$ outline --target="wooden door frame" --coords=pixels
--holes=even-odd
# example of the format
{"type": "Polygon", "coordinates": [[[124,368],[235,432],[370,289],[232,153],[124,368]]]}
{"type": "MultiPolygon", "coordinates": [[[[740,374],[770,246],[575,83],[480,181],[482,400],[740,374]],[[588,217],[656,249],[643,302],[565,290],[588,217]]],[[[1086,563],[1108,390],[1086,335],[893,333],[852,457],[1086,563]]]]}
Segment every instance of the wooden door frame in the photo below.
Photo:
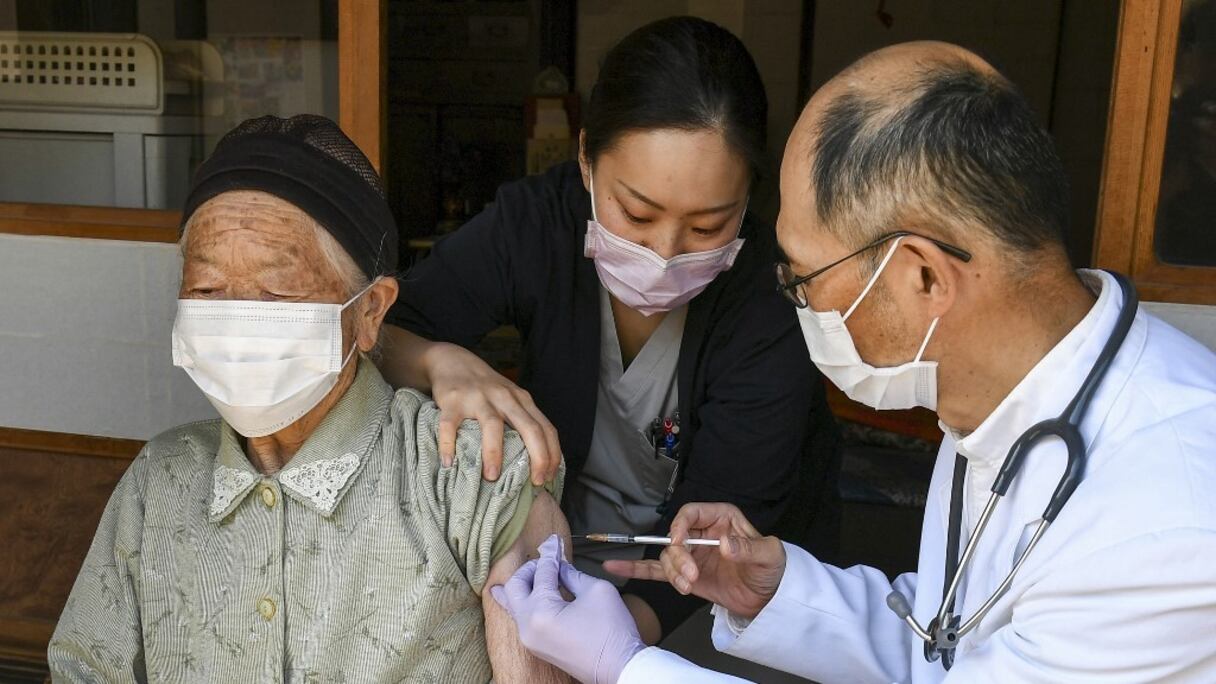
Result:
{"type": "Polygon", "coordinates": [[[339,48],[339,125],[363,151],[377,171],[383,175],[386,144],[387,110],[386,82],[387,74],[387,0],[339,0],[338,44],[339,48]]]}
{"type": "MultiPolygon", "coordinates": [[[[338,0],[338,37],[339,125],[358,144],[379,172],[384,158],[386,112],[384,83],[386,76],[386,0],[338,0]]],[[[132,208],[61,205],[57,204],[0,202],[0,234],[32,235],[176,243],[181,216],[179,211],[132,208]]]]}
{"type": "Polygon", "coordinates": [[[1216,268],[1172,265],[1158,261],[1153,248],[1158,202],[1182,0],[1123,0],[1119,27],[1093,255],[1095,265],[1129,274],[1134,280],[1144,300],[1216,305],[1216,268]]]}

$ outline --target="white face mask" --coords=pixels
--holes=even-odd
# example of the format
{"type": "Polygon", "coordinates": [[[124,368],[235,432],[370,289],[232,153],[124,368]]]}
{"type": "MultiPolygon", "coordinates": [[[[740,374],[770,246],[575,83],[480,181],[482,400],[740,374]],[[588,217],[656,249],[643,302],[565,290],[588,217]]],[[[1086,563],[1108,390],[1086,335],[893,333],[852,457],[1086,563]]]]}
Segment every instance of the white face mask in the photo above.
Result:
{"type": "Polygon", "coordinates": [[[902,238],[898,237],[861,293],[842,317],[839,311],[819,312],[807,308],[797,308],[798,317],[811,358],[822,373],[851,399],[879,410],[912,408],[919,406],[935,411],[937,403],[937,362],[920,360],[939,320],[934,319],[913,361],[892,367],[875,367],[865,363],[859,354],[845,323],[876,282],[895,252],[902,238]]]}
{"type": "Polygon", "coordinates": [[[343,304],[247,301],[241,300],[180,300],[172,334],[173,365],[183,368],[233,430],[246,437],[266,436],[289,426],[315,407],[336,384],[340,373],[354,354],[356,345],[343,355],[341,312],[368,290],[370,286],[343,304]]]}

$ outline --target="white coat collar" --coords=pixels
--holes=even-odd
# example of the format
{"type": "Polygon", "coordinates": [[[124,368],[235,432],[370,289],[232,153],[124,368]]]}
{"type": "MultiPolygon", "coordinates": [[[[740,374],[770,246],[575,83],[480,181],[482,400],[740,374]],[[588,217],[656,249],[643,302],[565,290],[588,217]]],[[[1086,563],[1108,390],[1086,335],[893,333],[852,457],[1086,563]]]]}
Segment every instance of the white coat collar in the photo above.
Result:
{"type": "Polygon", "coordinates": [[[1116,282],[1109,274],[1096,270],[1080,270],[1079,274],[1085,284],[1098,293],[1098,300],[1083,319],[1042,358],[974,431],[965,436],[943,423],[938,422],[944,433],[953,439],[956,451],[968,459],[969,465],[980,470],[999,469],[1015,440],[1032,425],[1061,413],[1076,392],[1104,344],[1122,305],[1122,297],[1116,282]]]}
{"type": "MultiPolygon", "coordinates": [[[[1077,326],[1041,360],[977,430],[963,438],[943,425],[947,435],[938,468],[952,468],[953,459],[947,459],[951,446],[968,459],[967,494],[968,524],[973,526],[984,503],[988,500],[992,483],[1014,441],[1028,428],[1043,420],[1059,416],[1080,387],[1108,339],[1124,303],[1118,283],[1107,272],[1085,270],[1079,272],[1086,285],[1099,292],[1097,302],[1077,326]]],[[[980,540],[973,566],[965,576],[960,594],[962,611],[968,617],[993,591],[1011,567],[1042,515],[1067,462],[1067,451],[1059,439],[1046,439],[1036,445],[1026,457],[1005,498],[998,504],[988,529],[980,540]]],[[[1082,420],[1081,432],[1087,448],[1103,424],[1117,395],[1121,392],[1146,342],[1146,325],[1140,313],[1082,420]]],[[[949,475],[942,471],[937,493],[943,544],[950,493],[949,475]]],[[[960,650],[968,651],[975,636],[968,636],[960,650]]],[[[969,537],[970,527],[964,529],[964,541],[969,537]]]]}

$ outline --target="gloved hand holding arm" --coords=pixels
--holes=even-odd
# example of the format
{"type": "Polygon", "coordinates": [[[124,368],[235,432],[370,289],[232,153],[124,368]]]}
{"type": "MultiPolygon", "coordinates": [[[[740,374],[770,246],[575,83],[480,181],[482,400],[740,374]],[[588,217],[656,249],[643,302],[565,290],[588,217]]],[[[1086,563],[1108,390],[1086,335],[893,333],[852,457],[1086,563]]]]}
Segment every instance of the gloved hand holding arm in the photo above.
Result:
{"type": "Polygon", "coordinates": [[[521,643],[535,655],[561,668],[581,681],[590,684],[623,684],[660,681],[679,681],[688,684],[742,684],[744,680],[700,668],[674,654],[655,647],[645,648],[633,619],[616,589],[611,583],[583,574],[562,559],[560,541],[552,536],[540,546],[541,557],[523,565],[505,585],[491,587],[490,593],[504,608],[516,623],[521,643]],[[568,603],[560,593],[559,582],[576,597],[568,603]]]}
{"type": "Polygon", "coordinates": [[[491,587],[491,595],[510,614],[518,629],[521,643],[535,655],[555,665],[586,684],[615,684],[631,658],[646,648],[640,637],[635,623],[614,585],[580,572],[562,559],[560,540],[554,534],[540,546],[540,557],[521,566],[505,585],[491,587]],[[568,603],[559,593],[559,582],[576,597],[568,603]]]}
{"type": "MultiPolygon", "coordinates": [[[[631,616],[613,584],[584,574],[562,560],[559,540],[552,537],[540,546],[541,557],[522,566],[504,586],[491,588],[491,594],[514,619],[524,646],[537,656],[557,666],[585,683],[615,684],[632,658],[646,650],[631,616]],[[559,591],[559,581],[576,597],[571,603],[564,600],[559,591]]],[[[672,582],[680,592],[695,594],[727,608],[736,616],[752,618],[772,599],[784,574],[786,562],[784,546],[774,537],[761,537],[737,507],[729,504],[688,504],[679,511],[670,528],[674,544],[663,551],[660,561],[607,561],[604,568],[622,576],[672,582]],[[685,547],[681,542],[690,537],[720,538],[722,547],[685,547]]],[[[737,680],[703,671],[704,675],[718,681],[737,680]]]]}

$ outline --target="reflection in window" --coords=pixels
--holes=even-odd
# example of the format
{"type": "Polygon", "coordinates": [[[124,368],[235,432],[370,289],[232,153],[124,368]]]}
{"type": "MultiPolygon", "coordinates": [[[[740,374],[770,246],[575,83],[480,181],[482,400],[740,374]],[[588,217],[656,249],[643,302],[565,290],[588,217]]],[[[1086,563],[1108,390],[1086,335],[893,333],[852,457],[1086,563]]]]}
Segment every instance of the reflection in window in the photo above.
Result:
{"type": "Polygon", "coordinates": [[[1184,0],[1177,52],[1154,242],[1155,253],[1161,261],[1182,265],[1216,266],[1216,0],[1184,0]]]}
{"type": "Polygon", "coordinates": [[[10,161],[0,166],[0,201],[174,209],[181,206],[192,173],[224,133],[246,118],[268,114],[284,116],[308,112],[337,118],[336,0],[0,0],[0,158],[10,161]]]}

